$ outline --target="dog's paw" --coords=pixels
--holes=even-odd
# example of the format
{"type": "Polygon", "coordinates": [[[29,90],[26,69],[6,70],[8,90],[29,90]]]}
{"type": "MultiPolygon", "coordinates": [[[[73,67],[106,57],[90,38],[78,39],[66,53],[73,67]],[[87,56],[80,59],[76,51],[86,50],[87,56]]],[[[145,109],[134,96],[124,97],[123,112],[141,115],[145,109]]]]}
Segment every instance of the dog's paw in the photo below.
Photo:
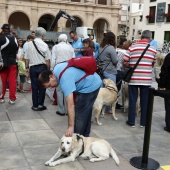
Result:
{"type": "Polygon", "coordinates": [[[46,167],[47,166],[51,163],[50,159],[49,161],[45,162],[46,167]]]}
{"type": "Polygon", "coordinates": [[[100,127],[102,124],[103,123],[97,122],[97,123],[100,127]]]}
{"type": "Polygon", "coordinates": [[[53,167],[54,166],[57,164],[54,162],[49,162],[49,166],[53,167]]]}
{"type": "Polygon", "coordinates": [[[92,158],[91,157],[90,162],[94,162],[94,159],[92,158]]]}

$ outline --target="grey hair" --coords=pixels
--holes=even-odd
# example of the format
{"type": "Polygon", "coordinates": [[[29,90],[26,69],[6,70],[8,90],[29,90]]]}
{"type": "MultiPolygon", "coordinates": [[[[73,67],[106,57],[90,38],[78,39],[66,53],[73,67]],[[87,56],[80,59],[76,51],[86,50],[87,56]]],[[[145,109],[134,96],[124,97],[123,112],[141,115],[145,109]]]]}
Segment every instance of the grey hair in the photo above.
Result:
{"type": "Polygon", "coordinates": [[[67,40],[68,39],[66,34],[60,34],[58,38],[58,42],[66,42],[67,40]]]}
{"type": "Polygon", "coordinates": [[[46,32],[46,30],[44,28],[40,27],[38,27],[37,29],[36,27],[35,34],[36,37],[40,37],[45,36],[46,32]]]}
{"type": "Polygon", "coordinates": [[[148,39],[152,38],[152,32],[149,30],[144,30],[142,33],[141,38],[143,39],[144,38],[148,39]]]}

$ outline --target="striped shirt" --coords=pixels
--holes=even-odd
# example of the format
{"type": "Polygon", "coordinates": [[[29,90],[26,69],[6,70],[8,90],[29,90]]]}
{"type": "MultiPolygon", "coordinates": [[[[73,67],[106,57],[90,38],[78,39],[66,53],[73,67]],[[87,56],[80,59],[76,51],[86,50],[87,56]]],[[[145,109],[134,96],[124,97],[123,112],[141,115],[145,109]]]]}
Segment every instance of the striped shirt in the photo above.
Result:
{"type": "MultiPolygon", "coordinates": [[[[156,55],[156,51],[154,47],[150,46],[142,58],[137,67],[134,71],[134,72],[129,83],[129,85],[141,85],[150,86],[152,83],[152,67],[156,60],[155,55],[156,55]]],[[[134,67],[134,66],[140,57],[142,53],[146,47],[148,43],[148,41],[146,40],[139,40],[139,41],[131,46],[125,54],[123,60],[124,58],[124,62],[129,62],[130,67],[134,67]]]]}
{"type": "Polygon", "coordinates": [[[41,38],[35,38],[34,40],[36,45],[39,50],[43,55],[43,56],[39,54],[34,45],[33,46],[33,42],[31,41],[27,43],[27,47],[26,49],[24,58],[29,60],[29,67],[32,66],[42,64],[46,64],[46,62],[45,61],[50,59],[51,57],[51,53],[50,53],[48,45],[44,42],[43,41],[41,38]],[[45,58],[43,57],[44,55],[45,57],[45,58]]]}

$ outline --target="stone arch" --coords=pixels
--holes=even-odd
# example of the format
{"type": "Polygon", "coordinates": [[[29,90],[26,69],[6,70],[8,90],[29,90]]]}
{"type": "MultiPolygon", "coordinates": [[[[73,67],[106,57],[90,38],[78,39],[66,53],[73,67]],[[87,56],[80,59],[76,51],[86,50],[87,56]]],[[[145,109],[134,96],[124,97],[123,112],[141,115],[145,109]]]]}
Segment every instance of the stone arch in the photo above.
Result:
{"type": "MultiPolygon", "coordinates": [[[[38,26],[40,27],[42,27],[47,31],[48,31],[55,18],[52,14],[46,13],[48,14],[44,14],[39,18],[38,22],[38,26]]],[[[55,26],[53,31],[57,31],[58,26],[58,22],[56,25],[57,26],[55,26]]]]}
{"type": "MultiPolygon", "coordinates": [[[[73,16],[77,21],[77,27],[82,27],[84,24],[82,19],[78,16],[73,16]]],[[[71,27],[71,23],[68,19],[66,22],[66,28],[70,28],[71,27]]]]}
{"type": "Polygon", "coordinates": [[[18,29],[29,30],[30,28],[30,20],[27,14],[22,11],[16,11],[12,13],[11,13],[8,20],[8,23],[14,25],[14,28],[16,29],[20,28],[18,29]]]}
{"type": "Polygon", "coordinates": [[[106,32],[109,30],[110,26],[109,22],[104,18],[99,18],[94,22],[93,27],[94,28],[98,43],[99,41],[100,43],[103,37],[105,31],[106,32]]]}

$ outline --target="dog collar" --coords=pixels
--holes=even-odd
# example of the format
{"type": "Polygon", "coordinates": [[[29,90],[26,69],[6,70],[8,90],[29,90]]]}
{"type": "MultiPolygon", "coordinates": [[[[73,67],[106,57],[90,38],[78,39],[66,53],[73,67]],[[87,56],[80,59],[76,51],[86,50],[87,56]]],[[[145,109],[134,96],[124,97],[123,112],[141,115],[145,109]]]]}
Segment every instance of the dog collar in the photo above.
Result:
{"type": "Polygon", "coordinates": [[[76,135],[77,137],[78,142],[80,139],[81,139],[83,143],[82,148],[82,150],[80,154],[79,152],[79,156],[83,154],[84,152],[84,142],[82,137],[78,135],[76,135]]]}

